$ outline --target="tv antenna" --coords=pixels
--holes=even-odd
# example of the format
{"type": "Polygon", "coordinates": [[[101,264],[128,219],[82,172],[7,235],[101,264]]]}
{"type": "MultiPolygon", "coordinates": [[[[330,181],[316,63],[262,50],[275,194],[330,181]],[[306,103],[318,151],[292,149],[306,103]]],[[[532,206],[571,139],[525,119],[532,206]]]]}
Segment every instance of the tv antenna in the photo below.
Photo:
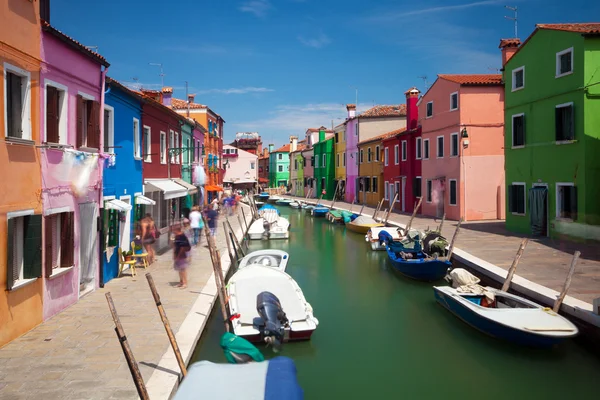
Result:
{"type": "Polygon", "coordinates": [[[495,71],[496,73],[500,73],[501,69],[489,66],[487,69],[490,71],[495,71]]]}
{"type": "Polygon", "coordinates": [[[421,79],[422,79],[424,83],[426,91],[429,87],[428,80],[427,81],[427,76],[425,75],[417,77],[421,79]]]}
{"type": "Polygon", "coordinates": [[[94,50],[97,54],[99,50],[99,47],[97,46],[85,46],[86,48],[87,49],[91,51],[92,50],[94,50]]]}
{"type": "Polygon", "coordinates": [[[160,72],[159,76],[161,77],[161,90],[164,86],[164,77],[165,75],[163,71],[163,64],[161,63],[149,63],[149,65],[153,66],[157,66],[160,68],[160,72]]]}
{"type": "Polygon", "coordinates": [[[506,19],[514,21],[514,26],[515,38],[518,38],[518,8],[517,6],[513,7],[509,6],[505,6],[505,8],[509,10],[514,12],[514,17],[511,17],[505,16],[506,19]]]}

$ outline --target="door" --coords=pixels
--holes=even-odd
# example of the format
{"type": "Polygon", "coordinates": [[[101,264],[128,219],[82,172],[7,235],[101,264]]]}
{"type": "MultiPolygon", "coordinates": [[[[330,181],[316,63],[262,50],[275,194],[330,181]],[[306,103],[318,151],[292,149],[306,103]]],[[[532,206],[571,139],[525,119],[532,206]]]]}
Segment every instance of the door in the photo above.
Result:
{"type": "Polygon", "coordinates": [[[395,194],[395,183],[390,183],[389,186],[389,204],[391,207],[393,200],[394,202],[395,194]]]}
{"type": "Polygon", "coordinates": [[[79,262],[80,292],[80,297],[95,289],[95,281],[98,269],[98,241],[97,224],[98,210],[96,202],[79,204],[79,243],[80,253],[79,262]]]}
{"type": "Polygon", "coordinates": [[[529,191],[528,199],[531,231],[533,236],[548,236],[548,191],[547,184],[534,184],[532,188],[529,191]]]}
{"type": "MultiPolygon", "coordinates": [[[[123,251],[129,251],[131,242],[131,210],[124,213],[126,214],[125,221],[120,221],[119,234],[120,242],[120,246],[123,251]]],[[[124,196],[119,199],[127,204],[131,204],[131,196],[124,196]]]]}
{"type": "Polygon", "coordinates": [[[401,208],[402,212],[405,212],[406,210],[406,177],[402,177],[401,186],[401,208]]]}
{"type": "Polygon", "coordinates": [[[436,207],[436,218],[442,218],[444,214],[445,193],[444,182],[440,179],[434,179],[433,182],[433,200],[436,207]]]}

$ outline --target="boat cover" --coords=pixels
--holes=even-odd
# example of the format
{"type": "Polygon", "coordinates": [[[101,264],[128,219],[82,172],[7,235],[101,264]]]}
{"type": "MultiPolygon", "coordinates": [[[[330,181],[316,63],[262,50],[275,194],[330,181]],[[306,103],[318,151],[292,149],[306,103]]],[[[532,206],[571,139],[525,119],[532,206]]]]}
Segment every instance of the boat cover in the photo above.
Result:
{"type": "Polygon", "coordinates": [[[456,268],[449,272],[448,274],[452,281],[452,286],[456,289],[458,293],[481,295],[485,295],[485,296],[489,302],[493,302],[495,299],[495,294],[492,292],[487,290],[483,286],[479,285],[480,279],[470,273],[466,270],[461,268],[456,268]]]}
{"type": "Polygon", "coordinates": [[[235,353],[239,355],[246,355],[251,357],[255,361],[264,361],[264,357],[260,351],[251,343],[247,340],[232,333],[227,332],[222,335],[220,344],[229,363],[235,364],[238,363],[232,353],[235,353]]]}
{"type": "Polygon", "coordinates": [[[188,369],[188,373],[172,400],[199,400],[204,399],[237,400],[241,399],[248,400],[303,400],[303,392],[297,380],[295,364],[292,359],[280,356],[267,361],[244,364],[217,364],[206,361],[202,361],[195,363],[188,369]]]}

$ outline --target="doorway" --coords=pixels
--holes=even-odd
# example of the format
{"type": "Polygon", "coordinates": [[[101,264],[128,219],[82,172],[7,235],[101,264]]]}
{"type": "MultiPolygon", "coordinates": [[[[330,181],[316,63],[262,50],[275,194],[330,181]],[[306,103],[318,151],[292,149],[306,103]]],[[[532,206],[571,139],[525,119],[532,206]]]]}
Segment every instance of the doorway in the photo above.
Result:
{"type": "Polygon", "coordinates": [[[434,179],[433,182],[433,199],[436,206],[436,218],[442,218],[444,214],[445,200],[445,188],[444,181],[440,179],[434,179]]]}
{"type": "Polygon", "coordinates": [[[98,237],[97,226],[98,210],[96,202],[84,203],[79,204],[79,246],[80,250],[79,265],[79,275],[80,287],[79,298],[94,290],[95,286],[95,281],[98,269],[98,237]]]}
{"type": "MultiPolygon", "coordinates": [[[[131,210],[125,212],[125,221],[120,221],[119,232],[120,246],[123,251],[129,251],[131,243],[131,210]]],[[[131,196],[121,196],[120,200],[128,204],[131,204],[131,196]]]]}
{"type": "Polygon", "coordinates": [[[531,233],[535,236],[548,236],[548,184],[544,183],[535,183],[529,191],[528,197],[531,233]]]}

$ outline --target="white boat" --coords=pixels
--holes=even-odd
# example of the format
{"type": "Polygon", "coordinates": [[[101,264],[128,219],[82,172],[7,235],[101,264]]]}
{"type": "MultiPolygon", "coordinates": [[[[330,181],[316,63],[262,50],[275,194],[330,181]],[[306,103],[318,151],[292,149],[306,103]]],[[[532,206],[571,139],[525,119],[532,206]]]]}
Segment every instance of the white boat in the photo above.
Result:
{"type": "Polygon", "coordinates": [[[269,239],[285,239],[289,238],[289,228],[290,224],[287,219],[279,216],[277,209],[267,209],[262,212],[262,217],[253,222],[248,230],[248,235],[251,240],[261,240],[265,236],[269,239]]]}
{"type": "Polygon", "coordinates": [[[282,197],[277,195],[272,195],[274,196],[270,196],[268,200],[269,203],[274,203],[282,199],[282,197]]]}
{"type": "Polygon", "coordinates": [[[394,227],[374,227],[369,229],[369,230],[365,236],[365,241],[370,243],[371,249],[375,251],[386,251],[385,243],[380,243],[379,237],[379,233],[383,231],[387,232],[388,234],[392,236],[393,240],[400,240],[400,236],[398,232],[398,228],[394,227]]]}
{"type": "Polygon", "coordinates": [[[234,333],[252,342],[262,342],[265,338],[264,331],[259,330],[256,324],[261,317],[257,308],[257,296],[262,293],[269,292],[276,296],[285,315],[286,322],[282,326],[284,332],[283,341],[308,340],[318,325],[318,320],[314,317],[312,307],[306,300],[299,285],[286,273],[274,268],[259,266],[252,266],[238,270],[230,279],[227,286],[230,312],[232,316],[232,324],[234,333]]]}
{"type": "Polygon", "coordinates": [[[255,266],[261,266],[273,268],[285,272],[289,258],[289,254],[285,251],[274,249],[268,249],[264,250],[260,250],[252,252],[243,257],[239,264],[238,269],[255,266]]]}
{"type": "Polygon", "coordinates": [[[288,205],[294,201],[291,199],[285,198],[281,198],[275,202],[277,203],[275,204],[282,205],[288,205]]]}
{"type": "Polygon", "coordinates": [[[305,203],[304,202],[300,200],[301,201],[293,201],[288,204],[291,207],[297,209],[301,209],[305,203]]]}

